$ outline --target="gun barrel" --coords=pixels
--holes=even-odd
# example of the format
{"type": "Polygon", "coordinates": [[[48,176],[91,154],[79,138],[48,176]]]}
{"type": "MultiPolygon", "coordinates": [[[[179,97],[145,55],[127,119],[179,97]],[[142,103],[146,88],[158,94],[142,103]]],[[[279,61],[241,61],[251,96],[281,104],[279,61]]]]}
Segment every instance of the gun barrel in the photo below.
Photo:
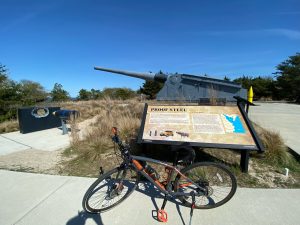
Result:
{"type": "Polygon", "coordinates": [[[98,70],[108,72],[125,75],[146,80],[153,80],[163,82],[167,80],[167,75],[161,74],[143,73],[128,71],[119,70],[106,68],[98,67],[94,67],[95,70],[98,70]]]}

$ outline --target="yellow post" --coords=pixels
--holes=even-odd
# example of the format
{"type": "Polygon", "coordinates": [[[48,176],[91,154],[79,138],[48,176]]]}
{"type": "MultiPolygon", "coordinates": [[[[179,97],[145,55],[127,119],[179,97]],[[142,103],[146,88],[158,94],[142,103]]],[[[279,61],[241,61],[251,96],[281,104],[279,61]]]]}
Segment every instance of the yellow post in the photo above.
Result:
{"type": "Polygon", "coordinates": [[[248,101],[251,103],[253,103],[253,97],[254,95],[253,90],[251,85],[248,91],[248,101]]]}

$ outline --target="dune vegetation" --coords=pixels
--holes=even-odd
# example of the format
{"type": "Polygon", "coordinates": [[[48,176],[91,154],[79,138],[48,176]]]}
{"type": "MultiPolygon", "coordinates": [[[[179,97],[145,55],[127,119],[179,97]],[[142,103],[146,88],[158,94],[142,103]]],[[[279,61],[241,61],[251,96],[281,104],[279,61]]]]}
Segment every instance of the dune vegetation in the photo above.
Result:
{"type": "MultiPolygon", "coordinates": [[[[116,125],[119,129],[123,140],[131,145],[135,154],[140,154],[155,158],[166,160],[172,162],[173,158],[166,146],[153,145],[145,148],[136,144],[137,134],[140,126],[144,103],[134,99],[124,101],[114,100],[107,98],[103,100],[96,101],[74,102],[63,103],[62,107],[76,109],[80,111],[82,116],[81,121],[87,118],[95,117],[94,123],[89,125],[89,130],[84,137],[80,137],[77,126],[78,121],[71,124],[73,127],[71,147],[65,150],[63,154],[64,158],[60,166],[60,174],[82,176],[90,176],[94,177],[98,175],[100,166],[105,172],[119,164],[120,158],[115,154],[115,150],[110,135],[111,127],[116,125]]],[[[240,151],[213,149],[196,149],[197,156],[196,161],[212,161],[221,162],[228,165],[234,172],[238,178],[239,185],[246,187],[300,187],[300,165],[298,160],[294,157],[286,146],[278,133],[266,130],[256,125],[254,126],[266,149],[265,154],[259,154],[255,152],[251,153],[248,174],[242,173],[239,167],[240,155],[240,151]],[[290,175],[287,179],[284,174],[284,168],[290,168],[290,175]]]]}

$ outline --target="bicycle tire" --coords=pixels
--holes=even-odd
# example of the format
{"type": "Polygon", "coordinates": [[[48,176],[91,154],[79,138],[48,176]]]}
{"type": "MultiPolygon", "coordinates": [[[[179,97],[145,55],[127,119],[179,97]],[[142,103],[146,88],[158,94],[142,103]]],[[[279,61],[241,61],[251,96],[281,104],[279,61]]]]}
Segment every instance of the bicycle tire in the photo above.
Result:
{"type": "Polygon", "coordinates": [[[89,213],[98,213],[109,210],[119,204],[127,198],[128,198],[136,188],[138,184],[138,175],[136,171],[130,168],[125,169],[123,168],[117,167],[100,176],[88,189],[85,194],[82,201],[82,206],[85,211],[89,213]],[[120,175],[122,176],[125,172],[128,174],[125,174],[126,177],[122,179],[123,183],[122,190],[118,190],[120,188],[114,185],[119,185],[117,181],[120,181],[120,175]],[[93,205],[92,201],[95,197],[97,203],[100,205],[93,205]],[[103,204],[106,200],[107,205],[103,204]],[[113,204],[108,204],[111,202],[113,204]]]}
{"type": "MultiPolygon", "coordinates": [[[[192,180],[200,186],[206,189],[206,193],[199,191],[195,186],[187,184],[187,180],[179,174],[176,176],[174,184],[174,191],[177,192],[191,193],[192,191],[196,192],[195,200],[195,208],[200,209],[209,209],[221,206],[227,202],[232,198],[236,191],[237,187],[237,182],[235,177],[232,173],[228,168],[221,164],[210,162],[199,162],[191,165],[182,169],[181,172],[183,174],[187,177],[192,180]],[[218,195],[221,195],[224,191],[224,196],[221,200],[216,202],[218,199],[218,195]],[[215,196],[216,200],[212,198],[215,196]],[[223,188],[224,190],[220,189],[223,188]]],[[[178,198],[186,207],[191,207],[192,201],[192,197],[188,195],[184,196],[179,196],[178,198]]]]}

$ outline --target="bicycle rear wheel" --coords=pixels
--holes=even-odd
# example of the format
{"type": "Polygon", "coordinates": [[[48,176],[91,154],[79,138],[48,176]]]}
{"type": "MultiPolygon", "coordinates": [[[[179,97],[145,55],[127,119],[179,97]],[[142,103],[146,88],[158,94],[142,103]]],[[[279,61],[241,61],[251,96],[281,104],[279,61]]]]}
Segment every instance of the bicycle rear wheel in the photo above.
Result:
{"type": "Polygon", "coordinates": [[[195,208],[201,209],[205,209],[214,208],[224,204],[225,203],[230,200],[235,193],[236,192],[237,184],[235,176],[231,173],[229,169],[221,164],[214,163],[210,162],[199,162],[191,165],[183,169],[181,172],[182,174],[190,179],[206,191],[199,190],[199,188],[192,184],[185,178],[183,176],[177,175],[174,185],[174,191],[187,193],[187,195],[178,197],[181,202],[186,206],[190,207],[192,203],[192,197],[188,194],[193,191],[195,194],[195,208]]]}
{"type": "Polygon", "coordinates": [[[136,171],[132,169],[128,168],[126,169],[117,167],[110,171],[100,176],[89,188],[85,194],[83,198],[82,205],[84,210],[90,213],[97,213],[108,210],[112,208],[120,203],[126,199],[135,189],[138,183],[138,175],[136,171]]]}

